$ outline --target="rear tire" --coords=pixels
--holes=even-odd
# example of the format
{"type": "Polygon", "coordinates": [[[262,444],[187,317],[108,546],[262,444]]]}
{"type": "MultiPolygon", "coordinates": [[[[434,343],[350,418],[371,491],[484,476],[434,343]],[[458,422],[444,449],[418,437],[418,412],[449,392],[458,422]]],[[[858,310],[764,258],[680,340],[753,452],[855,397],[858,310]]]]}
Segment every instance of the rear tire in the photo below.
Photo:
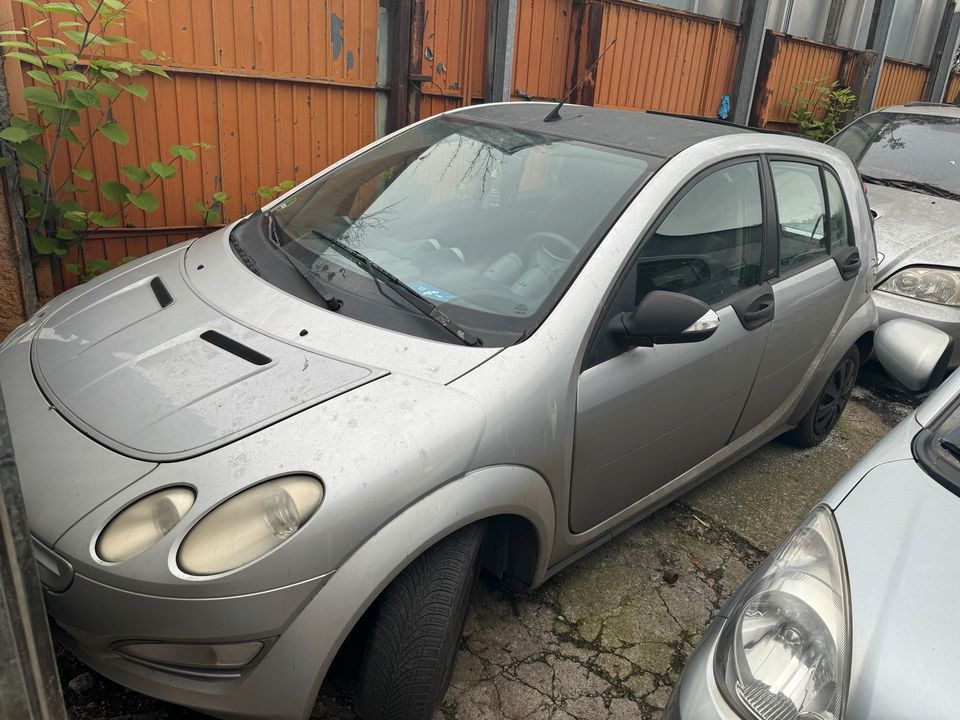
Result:
{"type": "Polygon", "coordinates": [[[858,348],[854,346],[849,349],[832,372],[825,385],[808,411],[795,429],[789,432],[785,437],[794,445],[801,448],[809,448],[820,444],[834,428],[850,397],[857,378],[860,357],[858,348]]]}
{"type": "Polygon", "coordinates": [[[475,524],[463,528],[426,551],[409,565],[385,590],[377,601],[360,672],[358,705],[363,720],[429,720],[449,684],[473,586],[479,570],[479,550],[486,531],[483,524],[475,524]]]}

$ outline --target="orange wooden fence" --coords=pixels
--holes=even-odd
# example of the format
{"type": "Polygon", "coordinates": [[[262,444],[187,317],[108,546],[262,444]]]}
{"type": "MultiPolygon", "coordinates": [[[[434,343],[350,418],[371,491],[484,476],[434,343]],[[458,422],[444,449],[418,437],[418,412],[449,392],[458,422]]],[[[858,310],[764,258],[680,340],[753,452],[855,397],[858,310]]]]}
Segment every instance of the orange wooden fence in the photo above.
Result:
{"type": "Polygon", "coordinates": [[[586,99],[598,106],[634,109],[650,109],[702,115],[715,116],[723,95],[731,93],[737,51],[739,26],[728,21],[624,0],[587,0],[584,6],[578,72],[582,73],[596,54],[610,48],[597,67],[594,87],[587,86],[586,99]],[[584,52],[585,39],[590,40],[592,25],[599,15],[603,24],[598,40],[584,52]],[[595,9],[602,8],[602,15],[595,9]]]}
{"type": "Polygon", "coordinates": [[[890,58],[886,58],[881,71],[879,84],[874,102],[874,107],[879,108],[922,99],[924,89],[929,73],[929,67],[915,63],[890,58]]]}
{"type": "Polygon", "coordinates": [[[960,73],[953,72],[950,76],[945,94],[944,101],[945,102],[953,104],[960,104],[960,73]]]}
{"type": "Polygon", "coordinates": [[[846,85],[860,55],[857,51],[824,44],[767,30],[763,52],[762,67],[766,69],[766,74],[758,79],[751,120],[756,126],[783,129],[791,127],[790,118],[800,99],[814,97],[817,86],[828,86],[835,81],[846,85]]]}
{"type": "Polygon", "coordinates": [[[572,20],[574,13],[573,0],[519,0],[518,4],[513,74],[513,92],[515,98],[544,99],[550,100],[560,98],[568,89],[570,53],[573,44],[571,36],[572,20]]]}

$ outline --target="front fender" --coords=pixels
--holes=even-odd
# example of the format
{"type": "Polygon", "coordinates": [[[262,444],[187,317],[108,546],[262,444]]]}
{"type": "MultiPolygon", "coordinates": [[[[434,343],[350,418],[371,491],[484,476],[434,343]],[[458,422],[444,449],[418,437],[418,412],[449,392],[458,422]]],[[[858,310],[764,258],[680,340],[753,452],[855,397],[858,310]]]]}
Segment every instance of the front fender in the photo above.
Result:
{"type": "Polygon", "coordinates": [[[289,687],[294,684],[310,691],[303,694],[299,717],[308,717],[321,683],[336,653],[356,623],[388,584],[414,559],[425,550],[461,527],[480,520],[500,515],[517,515],[528,521],[535,529],[539,546],[534,585],[544,577],[555,530],[555,514],[553,498],[545,479],[529,468],[513,466],[495,466],[474,471],[446,484],[396,516],[361,545],[336,571],[320,592],[310,601],[258,667],[258,671],[267,670],[289,687]],[[319,666],[302,660],[310,657],[322,658],[319,666]]]}

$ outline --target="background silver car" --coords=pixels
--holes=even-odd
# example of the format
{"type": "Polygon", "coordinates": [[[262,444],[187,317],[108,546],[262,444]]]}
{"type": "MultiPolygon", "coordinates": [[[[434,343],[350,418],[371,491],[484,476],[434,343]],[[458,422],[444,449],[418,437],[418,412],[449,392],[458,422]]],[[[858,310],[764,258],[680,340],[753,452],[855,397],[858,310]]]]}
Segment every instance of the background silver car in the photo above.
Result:
{"type": "Polygon", "coordinates": [[[367,718],[426,718],[448,682],[474,576],[481,564],[512,587],[534,587],[629,524],[785,430],[802,446],[826,438],[846,404],[860,359],[869,354],[878,319],[870,297],[876,260],[869,214],[857,172],[845,155],[823,144],[690,119],[570,106],[548,123],[549,104],[482,105],[426,120],[358,152],[248,218],[223,230],[132,263],[58,298],[4,343],[0,373],[27,508],[56,630],[74,652],[98,671],[137,690],[224,717],[306,718],[332,658],[362,616],[370,620],[358,699],[367,718]]]}
{"type": "Polygon", "coordinates": [[[876,215],[875,228],[879,258],[875,302],[882,322],[897,317],[914,318],[940,328],[955,338],[955,351],[948,362],[952,368],[960,364],[960,106],[911,103],[873,112],[861,117],[830,140],[830,144],[846,152],[857,165],[868,188],[868,201],[876,215]]]}
{"type": "MultiPolygon", "coordinates": [[[[956,622],[958,586],[956,549],[960,536],[960,375],[956,373],[854,466],[803,523],[733,595],[707,630],[689,661],[664,714],[664,720],[781,720],[787,718],[816,718],[822,720],[891,720],[903,718],[956,719],[960,696],[955,670],[960,664],[960,634],[956,622]]],[[[943,332],[902,318],[881,326],[877,339],[878,351],[890,340],[897,349],[880,353],[902,369],[911,365],[914,383],[926,383],[952,345],[943,332]]]]}

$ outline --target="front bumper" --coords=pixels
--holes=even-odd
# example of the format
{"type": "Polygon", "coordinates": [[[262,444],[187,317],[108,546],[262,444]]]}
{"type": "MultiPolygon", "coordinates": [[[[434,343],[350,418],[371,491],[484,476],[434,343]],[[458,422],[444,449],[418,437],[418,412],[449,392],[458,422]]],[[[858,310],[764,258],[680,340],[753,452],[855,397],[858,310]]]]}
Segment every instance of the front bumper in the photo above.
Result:
{"type": "Polygon", "coordinates": [[[304,608],[314,603],[333,602],[323,596],[322,589],[331,574],[267,592],[219,598],[174,598],[145,595],[111,587],[77,574],[66,591],[59,593],[46,589],[45,598],[57,639],[89,666],[110,679],[144,694],[223,718],[272,718],[297,720],[309,714],[320,681],[337,647],[325,647],[297,626],[304,608]],[[256,640],[264,642],[262,651],[245,667],[221,669],[168,665],[137,660],[116,651],[132,641],[206,645],[256,640]]]}
{"type": "Polygon", "coordinates": [[[923,301],[875,289],[873,296],[881,324],[893,318],[907,318],[917,320],[941,329],[954,339],[953,353],[949,363],[950,368],[960,367],[960,307],[952,307],[923,301]]]}
{"type": "Polygon", "coordinates": [[[726,620],[724,617],[717,617],[708,628],[692,656],[690,658],[662,716],[662,720],[744,720],[729,705],[722,696],[715,679],[714,670],[714,657],[720,633],[726,620]]]}

